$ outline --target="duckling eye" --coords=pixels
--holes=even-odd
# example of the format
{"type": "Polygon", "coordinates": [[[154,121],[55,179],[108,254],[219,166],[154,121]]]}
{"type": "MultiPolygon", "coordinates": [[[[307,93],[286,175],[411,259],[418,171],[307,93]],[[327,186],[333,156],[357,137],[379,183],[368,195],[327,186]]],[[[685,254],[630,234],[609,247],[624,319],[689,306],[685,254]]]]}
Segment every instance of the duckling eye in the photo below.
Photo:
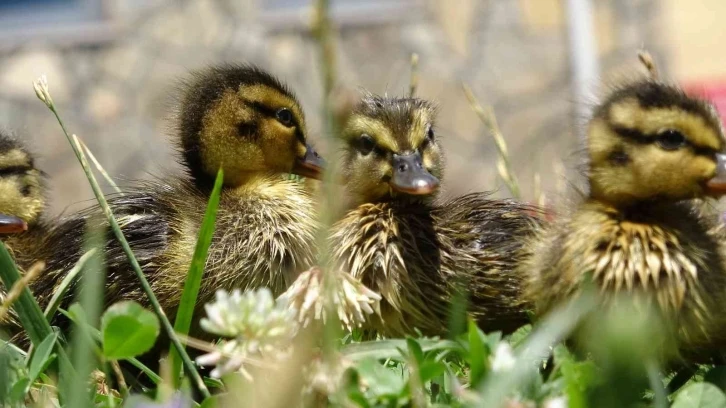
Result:
{"type": "Polygon", "coordinates": [[[676,150],[682,147],[686,144],[686,140],[685,136],[681,133],[675,130],[666,130],[657,135],[657,142],[660,147],[666,150],[676,150]]]}
{"type": "Polygon", "coordinates": [[[433,127],[430,124],[428,127],[427,134],[427,138],[429,141],[433,141],[435,136],[433,127]]]}
{"type": "Polygon", "coordinates": [[[369,154],[375,148],[376,144],[372,137],[367,134],[362,134],[359,139],[358,144],[358,149],[361,154],[365,156],[369,154]]]}
{"type": "Polygon", "coordinates": [[[287,108],[282,108],[278,110],[277,110],[275,114],[277,120],[282,124],[288,127],[294,126],[293,125],[293,115],[291,111],[287,108]]]}

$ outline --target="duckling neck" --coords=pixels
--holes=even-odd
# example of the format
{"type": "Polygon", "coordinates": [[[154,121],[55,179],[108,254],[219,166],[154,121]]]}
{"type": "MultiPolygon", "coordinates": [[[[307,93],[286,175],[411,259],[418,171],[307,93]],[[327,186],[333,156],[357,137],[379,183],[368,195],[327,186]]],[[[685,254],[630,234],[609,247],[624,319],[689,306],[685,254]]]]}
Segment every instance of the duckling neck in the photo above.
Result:
{"type": "MultiPolygon", "coordinates": [[[[287,180],[279,174],[259,174],[237,187],[223,189],[218,210],[215,237],[209,251],[206,276],[200,299],[209,300],[220,287],[229,290],[236,288],[245,289],[267,286],[278,296],[292,282],[297,274],[313,265],[315,252],[314,244],[317,227],[317,216],[313,210],[314,204],[303,183],[293,180],[287,180]]],[[[186,253],[192,245],[186,242],[182,251],[186,253]]],[[[195,233],[185,234],[196,238],[195,233]]]]}
{"type": "Polygon", "coordinates": [[[230,193],[235,196],[244,197],[254,196],[258,195],[273,198],[287,199],[290,193],[299,193],[302,189],[302,185],[295,181],[286,179],[281,173],[268,173],[256,172],[245,174],[242,182],[229,189],[230,193]]]}
{"type": "Polygon", "coordinates": [[[348,210],[352,210],[368,204],[384,208],[419,208],[430,209],[432,206],[435,198],[431,196],[418,196],[392,193],[373,202],[371,200],[364,198],[349,197],[346,208],[348,210]]]}
{"type": "Polygon", "coordinates": [[[620,214],[618,218],[627,219],[634,216],[639,217],[648,214],[652,215],[663,214],[667,214],[671,211],[681,210],[685,207],[692,207],[693,200],[686,200],[674,201],[658,197],[644,200],[630,199],[607,200],[600,197],[591,196],[588,200],[589,206],[594,206],[601,209],[610,214],[620,214]]]}

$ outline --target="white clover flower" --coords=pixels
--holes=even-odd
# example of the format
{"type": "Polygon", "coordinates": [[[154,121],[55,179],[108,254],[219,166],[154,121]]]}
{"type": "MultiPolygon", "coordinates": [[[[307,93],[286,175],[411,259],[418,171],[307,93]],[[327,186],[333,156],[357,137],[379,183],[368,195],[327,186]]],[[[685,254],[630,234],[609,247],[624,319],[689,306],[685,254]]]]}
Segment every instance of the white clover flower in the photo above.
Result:
{"type": "Polygon", "coordinates": [[[510,371],[515,366],[516,360],[511,347],[508,343],[504,342],[500,342],[497,346],[493,355],[491,358],[491,368],[493,372],[505,372],[510,371]]]}
{"type": "Polygon", "coordinates": [[[243,293],[239,290],[235,290],[230,294],[223,290],[217,291],[215,302],[204,305],[208,316],[200,321],[201,327],[211,333],[229,337],[244,338],[250,340],[256,340],[266,344],[289,341],[296,334],[297,326],[290,323],[295,315],[284,300],[276,301],[267,287],[254,291],[248,291],[243,293]]]}
{"type": "Polygon", "coordinates": [[[326,321],[326,300],[332,302],[341,323],[349,330],[360,326],[366,321],[366,317],[374,313],[380,315],[380,304],[381,296],[369,289],[358,280],[347,273],[338,273],[330,278],[333,286],[330,296],[324,296],[323,283],[324,271],[318,267],[313,267],[299,276],[288,290],[278,298],[283,299],[296,311],[298,321],[305,327],[313,320],[321,320],[326,321]]]}
{"type": "Polygon", "coordinates": [[[42,74],[37,80],[33,82],[33,86],[37,97],[49,107],[51,107],[53,104],[50,94],[46,74],[42,74]]]}
{"type": "Polygon", "coordinates": [[[235,290],[230,294],[223,290],[217,291],[215,302],[204,305],[208,316],[200,321],[202,328],[211,333],[231,338],[220,342],[214,351],[196,358],[197,363],[202,366],[217,365],[210,375],[218,377],[230,372],[239,371],[246,374],[242,365],[252,357],[272,357],[280,360],[287,356],[298,329],[295,308],[290,308],[284,299],[275,301],[269,289],[263,288],[255,291],[242,292],[235,290]]]}
{"type": "Polygon", "coordinates": [[[567,400],[565,397],[555,397],[557,398],[552,398],[545,401],[543,405],[543,408],[566,408],[568,407],[567,400]]]}

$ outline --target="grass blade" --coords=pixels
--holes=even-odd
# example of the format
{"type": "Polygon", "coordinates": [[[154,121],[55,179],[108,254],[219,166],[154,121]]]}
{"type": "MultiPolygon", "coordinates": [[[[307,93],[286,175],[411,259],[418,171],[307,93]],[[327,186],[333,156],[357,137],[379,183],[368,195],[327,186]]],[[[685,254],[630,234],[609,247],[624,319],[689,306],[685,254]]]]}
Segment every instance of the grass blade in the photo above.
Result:
{"type": "Polygon", "coordinates": [[[43,372],[45,368],[48,364],[54,347],[57,341],[58,335],[54,333],[46,338],[35,350],[28,364],[29,377],[29,385],[36,381],[41,372],[43,372]]]}
{"type": "MultiPolygon", "coordinates": [[[[195,308],[207,257],[208,250],[214,233],[216,217],[223,180],[223,172],[220,167],[207,206],[205,216],[201,226],[193,257],[184,287],[174,324],[174,330],[178,333],[188,335],[195,308]]],[[[179,386],[178,381],[183,374],[180,355],[173,349],[171,355],[172,370],[175,386],[179,386]]]]}
{"type": "MultiPolygon", "coordinates": [[[[19,318],[31,341],[36,346],[39,344],[52,333],[51,327],[44,318],[38,319],[42,314],[40,308],[27,287],[24,287],[14,306],[19,318]]],[[[13,261],[3,242],[0,246],[0,276],[6,288],[12,288],[15,283],[21,279],[21,277],[13,261]]]]}
{"type": "Polygon", "coordinates": [[[504,181],[513,197],[517,199],[521,199],[521,194],[518,181],[514,173],[509,154],[506,142],[499,128],[493,111],[491,107],[483,108],[469,87],[463,84],[464,92],[472,108],[482,122],[487,128],[491,134],[495,142],[499,155],[499,160],[497,166],[499,175],[504,181]]]}
{"type": "Polygon", "coordinates": [[[95,249],[91,249],[82,255],[68,274],[63,279],[61,283],[53,295],[44,312],[47,321],[50,322],[53,316],[58,309],[64,296],[74,279],[80,272],[88,260],[95,253],[95,249]]]}
{"type": "MultiPolygon", "coordinates": [[[[54,333],[50,325],[45,318],[38,303],[32,295],[27,287],[24,287],[14,306],[23,327],[26,331],[33,345],[37,347],[44,340],[54,333]]],[[[4,243],[0,243],[0,278],[7,289],[11,288],[21,277],[4,243]]],[[[77,378],[77,374],[70,362],[70,360],[64,349],[56,342],[56,352],[58,356],[60,377],[61,381],[68,383],[73,383],[77,378]]]]}
{"type": "MultiPolygon", "coordinates": [[[[77,315],[79,319],[85,319],[89,326],[97,324],[102,309],[105,280],[105,272],[102,249],[105,243],[105,235],[106,229],[95,223],[89,223],[90,227],[85,231],[84,244],[85,254],[95,249],[88,262],[84,262],[81,284],[77,287],[75,296],[80,302],[77,315]]],[[[80,325],[72,334],[72,357],[74,366],[79,373],[79,377],[83,379],[89,378],[92,372],[97,366],[97,361],[94,357],[92,341],[86,332],[86,325],[80,325]]],[[[72,384],[71,406],[82,406],[86,399],[84,398],[88,393],[85,379],[72,384]]]]}

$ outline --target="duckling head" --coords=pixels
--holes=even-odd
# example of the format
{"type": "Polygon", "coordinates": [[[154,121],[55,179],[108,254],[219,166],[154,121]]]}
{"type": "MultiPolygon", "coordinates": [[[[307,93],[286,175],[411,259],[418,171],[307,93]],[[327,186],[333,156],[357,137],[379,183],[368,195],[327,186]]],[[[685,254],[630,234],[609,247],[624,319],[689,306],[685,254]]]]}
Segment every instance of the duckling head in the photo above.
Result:
{"type": "Polygon", "coordinates": [[[590,159],[589,178],[592,197],[615,206],[626,206],[645,201],[656,200],[674,201],[711,195],[720,195],[726,192],[726,171],[723,153],[725,145],[723,128],[715,109],[707,102],[687,95],[679,88],[651,80],[643,80],[618,89],[596,109],[588,128],[587,148],[590,159]]]}
{"type": "Polygon", "coordinates": [[[0,233],[8,233],[24,231],[28,225],[32,225],[38,222],[45,206],[43,173],[34,166],[34,158],[26,148],[16,140],[5,134],[0,133],[0,233]]]}
{"type": "Polygon", "coordinates": [[[265,71],[250,65],[225,65],[210,68],[196,73],[184,89],[179,112],[180,149],[187,168],[195,182],[201,186],[211,186],[219,168],[224,169],[224,186],[239,187],[252,177],[263,174],[290,173],[316,178],[320,177],[323,161],[307,142],[307,132],[303,112],[296,98],[286,86],[265,71]]]}
{"type": "Polygon", "coordinates": [[[443,153],[434,130],[435,108],[429,102],[415,98],[387,98],[371,95],[366,95],[352,113],[342,133],[342,138],[344,142],[342,171],[345,183],[353,201],[357,204],[385,201],[402,197],[425,200],[432,200],[438,190],[439,182],[443,169],[443,153]]]}

